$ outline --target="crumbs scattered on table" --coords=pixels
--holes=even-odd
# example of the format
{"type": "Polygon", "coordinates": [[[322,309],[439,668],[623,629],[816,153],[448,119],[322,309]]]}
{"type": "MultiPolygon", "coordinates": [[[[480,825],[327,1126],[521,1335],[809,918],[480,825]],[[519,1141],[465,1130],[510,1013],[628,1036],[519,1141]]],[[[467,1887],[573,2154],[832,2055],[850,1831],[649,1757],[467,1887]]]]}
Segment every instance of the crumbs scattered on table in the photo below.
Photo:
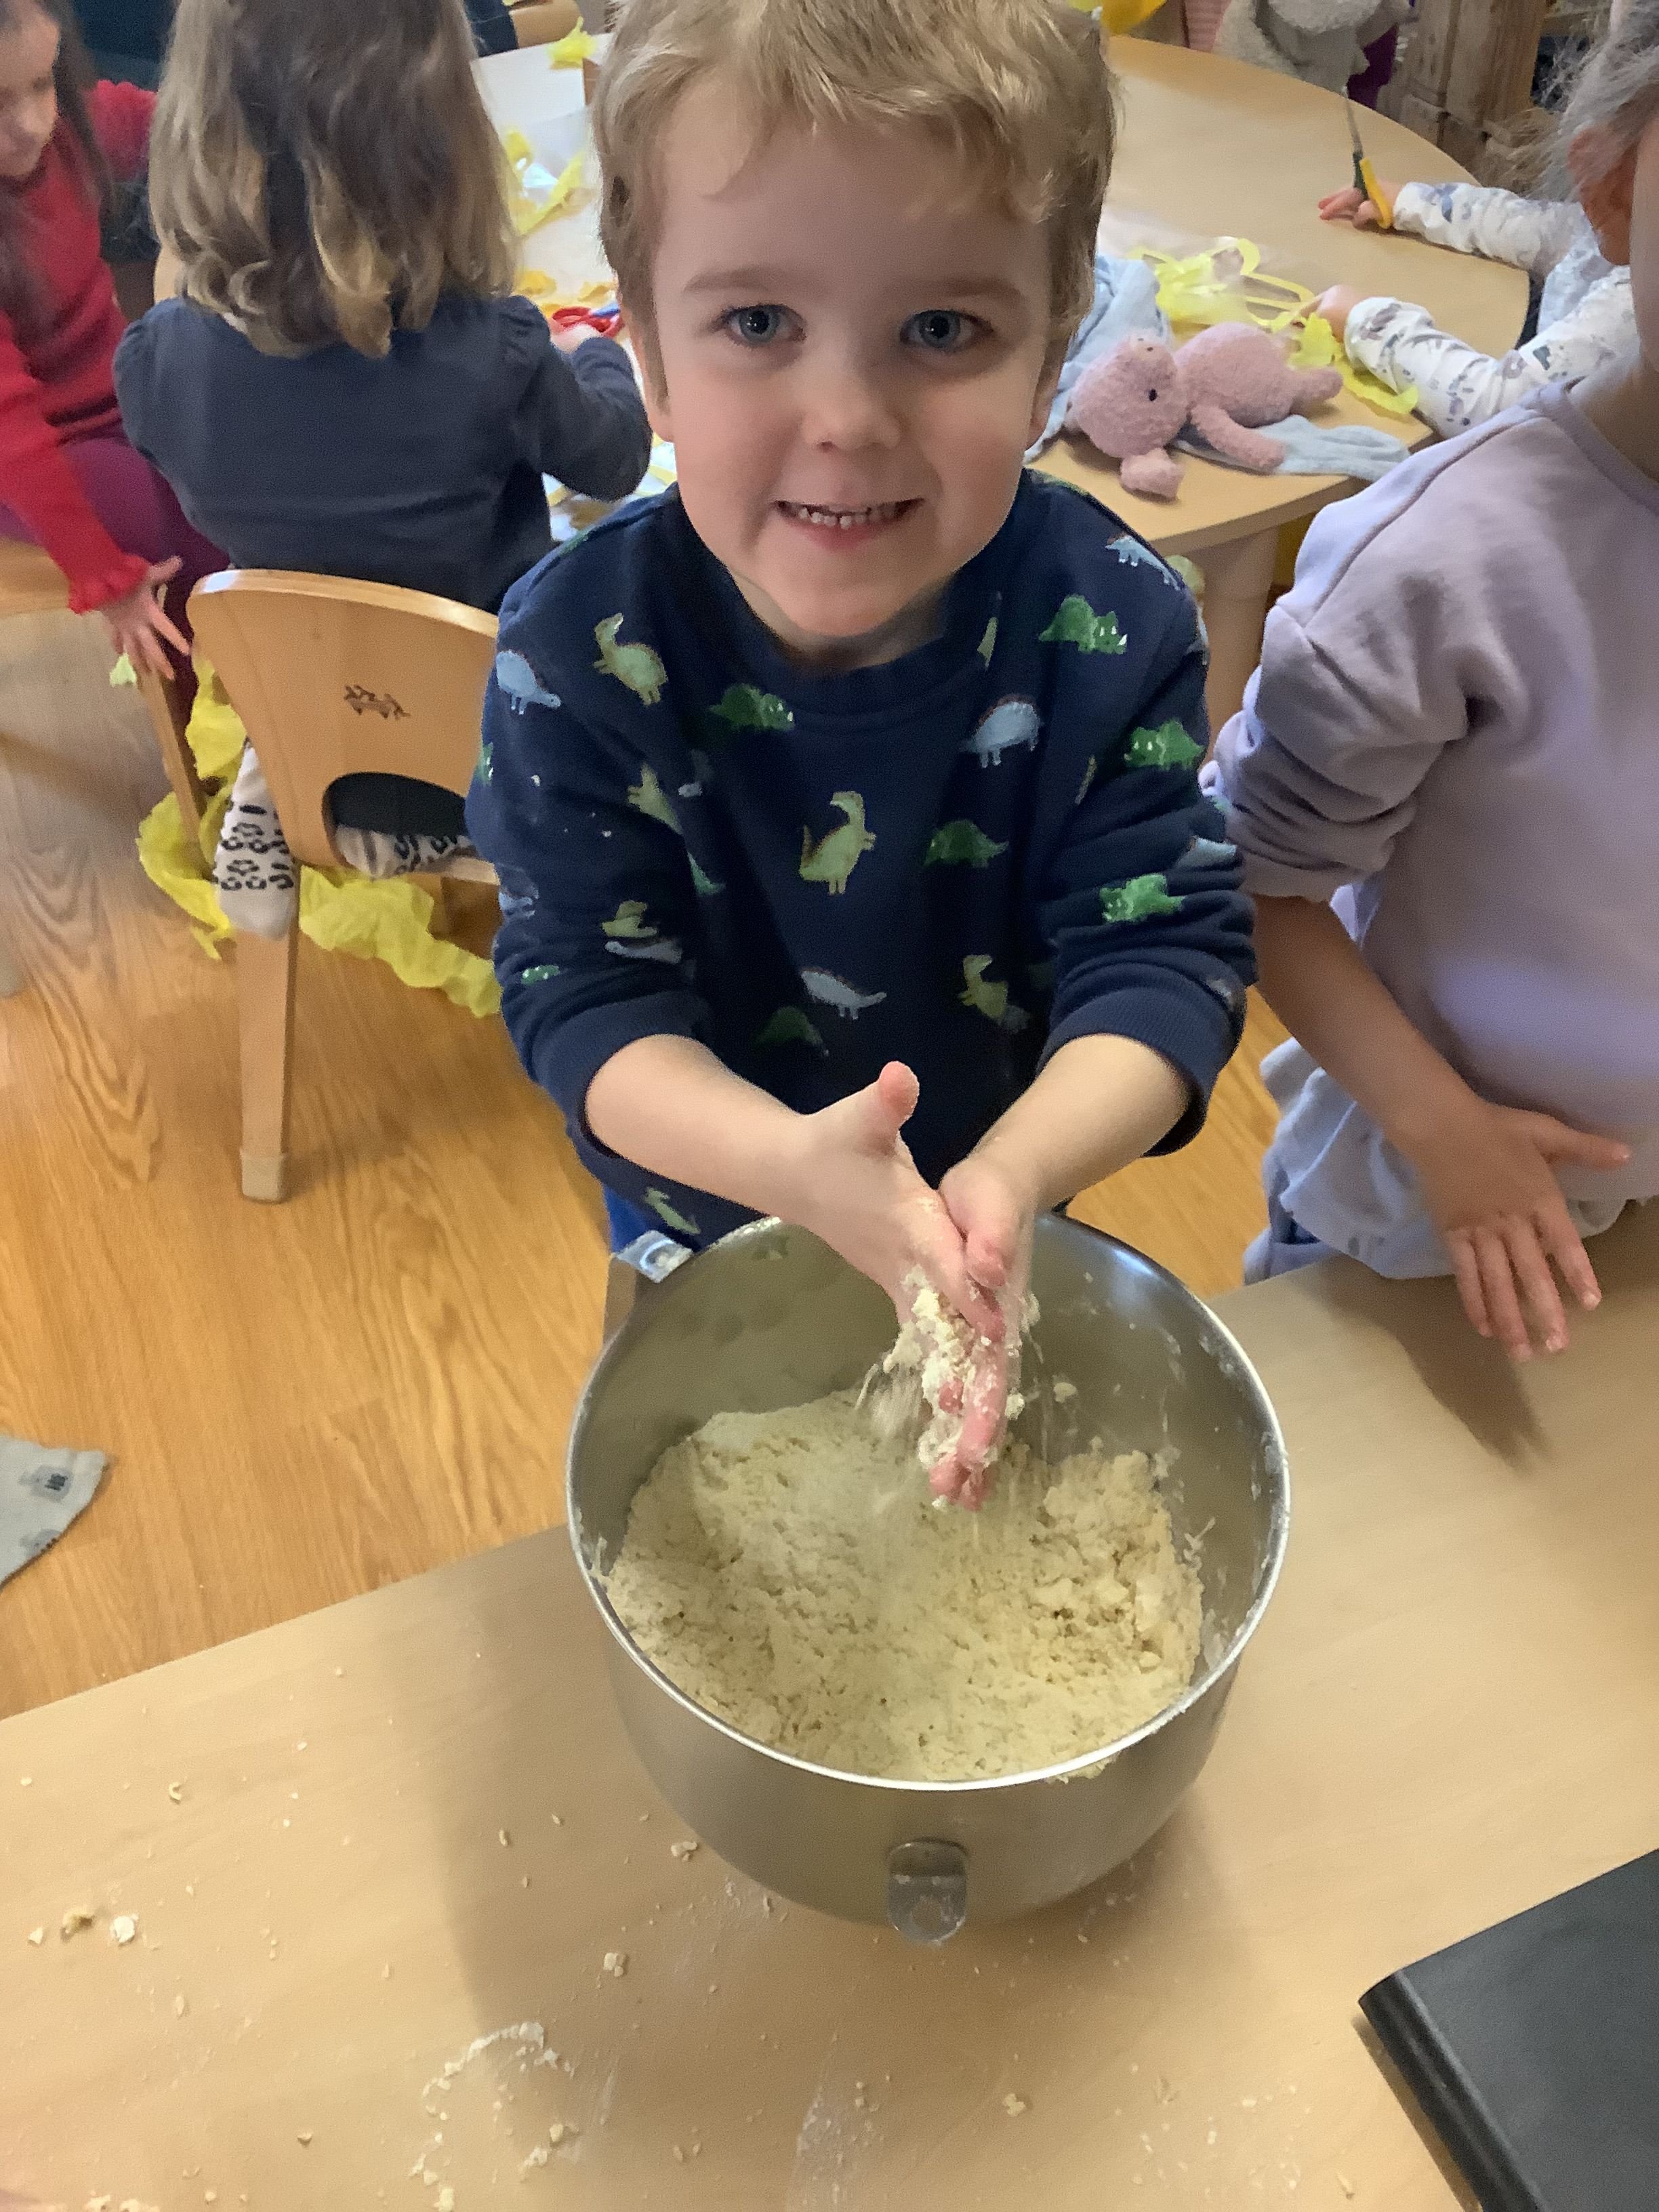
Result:
{"type": "Polygon", "coordinates": [[[173,2009],[176,2017],[182,2018],[186,2015],[188,2009],[188,2002],[184,1993],[180,1992],[174,1996],[173,2009]]]}
{"type": "Polygon", "coordinates": [[[1355,2197],[1356,2191],[1353,2184],[1346,2174],[1339,2171],[1336,2175],[1336,2179],[1346,2197],[1352,2199],[1355,2197]]]}
{"type": "Polygon", "coordinates": [[[619,1979],[626,1973],[628,1964],[628,1954],[619,1951],[611,1951],[604,1954],[603,1971],[612,1977],[619,1979]]]}
{"type": "Polygon", "coordinates": [[[498,1829],[498,1842],[503,1848],[511,1847],[512,1839],[509,1832],[504,1826],[498,1829]]]}
{"type": "Polygon", "coordinates": [[[672,1843],[670,1847],[672,1857],[683,1862],[690,1859],[699,1849],[699,1841],[694,1838],[672,1843]]]}
{"type": "Polygon", "coordinates": [[[435,2212],[454,2212],[456,2199],[453,2187],[447,2184],[439,2190],[435,2201],[435,2212]]]}
{"type": "Polygon", "coordinates": [[[1023,2115],[1029,2108],[1026,2101],[1012,2091],[1002,2099],[1004,2112],[1012,2118],[1023,2115]]]}
{"type": "Polygon", "coordinates": [[[298,2132],[297,2139],[301,2147],[309,2147],[313,2138],[312,2130],[305,2130],[298,2132]]]}
{"type": "Polygon", "coordinates": [[[60,1938],[68,1940],[82,1929],[93,1924],[97,1917],[96,1909],[92,1907],[76,1907],[65,1911],[60,1922],[60,1938]]]}
{"type": "Polygon", "coordinates": [[[19,1777],[19,1784],[21,1787],[27,1788],[31,1787],[33,1784],[33,1777],[28,1775],[23,1775],[19,1777]]]}
{"type": "Polygon", "coordinates": [[[183,1802],[183,1783],[174,1782],[168,1785],[167,1793],[169,1799],[174,1805],[183,1802]]]}
{"type": "Polygon", "coordinates": [[[574,2136],[577,2131],[574,2127],[563,2123],[556,2122],[550,2124],[549,2130],[550,2143],[556,2149],[568,2136],[574,2136]]]}
{"type": "Polygon", "coordinates": [[[563,1824],[561,1817],[556,1814],[551,1814],[550,1817],[551,1825],[561,1827],[563,1824]]]}
{"type": "Polygon", "coordinates": [[[31,1945],[38,1947],[43,1942],[46,1932],[44,1923],[29,1931],[27,1940],[31,1945]]]}

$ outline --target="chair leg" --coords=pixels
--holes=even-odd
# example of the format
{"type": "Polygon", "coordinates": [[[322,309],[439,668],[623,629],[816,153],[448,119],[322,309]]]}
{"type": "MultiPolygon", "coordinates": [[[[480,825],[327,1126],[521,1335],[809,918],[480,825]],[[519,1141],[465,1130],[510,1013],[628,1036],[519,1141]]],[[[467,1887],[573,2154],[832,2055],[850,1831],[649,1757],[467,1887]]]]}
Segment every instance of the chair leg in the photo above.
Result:
{"type": "Polygon", "coordinates": [[[146,669],[139,673],[138,687],[148,712],[173,793],[178,802],[183,821],[192,835],[198,836],[208,799],[198,779],[186,732],[188,719],[176,681],[146,669]]]}
{"type": "Polygon", "coordinates": [[[250,1200],[278,1203],[287,1195],[295,992],[299,931],[297,920],[278,940],[242,933],[236,939],[240,1025],[242,1119],[240,1168],[242,1195],[250,1200]]]}

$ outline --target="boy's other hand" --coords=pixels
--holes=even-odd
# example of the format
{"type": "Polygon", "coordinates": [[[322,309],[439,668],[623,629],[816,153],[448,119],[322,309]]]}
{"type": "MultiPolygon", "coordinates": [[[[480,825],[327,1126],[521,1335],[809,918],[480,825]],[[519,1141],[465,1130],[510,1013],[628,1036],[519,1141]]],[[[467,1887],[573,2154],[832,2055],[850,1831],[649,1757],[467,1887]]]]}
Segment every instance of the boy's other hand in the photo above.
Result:
{"type": "Polygon", "coordinates": [[[1554,1169],[1562,1163],[1608,1171],[1629,1159],[1628,1146],[1615,1140],[1580,1132],[1547,1115],[1494,1106],[1471,1095],[1468,1104],[1424,1137],[1401,1146],[1417,1171],[1429,1212],[1449,1250],[1466,1314],[1480,1335],[1497,1338],[1516,1362],[1531,1358],[1535,1344],[1549,1352],[1565,1349],[1569,1338],[1565,1314],[1550,1261],[1584,1310],[1599,1304],[1601,1293],[1591,1262],[1569,1213],[1554,1169]]]}
{"type": "Polygon", "coordinates": [[[968,1270],[963,1239],[940,1197],[921,1176],[901,1136],[920,1097],[917,1079],[908,1066],[890,1061],[867,1088],[800,1120],[794,1188],[781,1194],[777,1210],[807,1228],[890,1294],[902,1324],[910,1316],[905,1279],[919,1269],[945,1301],[981,1335],[1000,1335],[1003,1319],[994,1297],[975,1283],[968,1270]]]}
{"type": "MultiPolygon", "coordinates": [[[[1370,198],[1360,188],[1352,185],[1321,198],[1317,204],[1320,217],[1326,221],[1346,221],[1359,228],[1378,227],[1379,211],[1370,198]]],[[[1378,177],[1376,181],[1391,207],[1397,203],[1401,186],[1393,181],[1378,177]]]]}
{"type": "Polygon", "coordinates": [[[1352,287],[1339,285],[1328,289],[1314,301],[1311,312],[1322,317],[1328,322],[1339,343],[1345,342],[1347,322],[1352,312],[1366,296],[1352,287]]]}
{"type": "Polygon", "coordinates": [[[976,1153],[963,1160],[944,1178],[939,1194],[963,1241],[966,1268],[970,1280],[995,1300],[1004,1326],[995,1338],[981,1338],[974,1375],[968,1387],[963,1427],[956,1452],[933,1472],[930,1483],[934,1492],[974,1510],[982,1504],[989,1489],[988,1464],[1001,1441],[1030,1275],[1034,1207],[1000,1166],[976,1153]]]}

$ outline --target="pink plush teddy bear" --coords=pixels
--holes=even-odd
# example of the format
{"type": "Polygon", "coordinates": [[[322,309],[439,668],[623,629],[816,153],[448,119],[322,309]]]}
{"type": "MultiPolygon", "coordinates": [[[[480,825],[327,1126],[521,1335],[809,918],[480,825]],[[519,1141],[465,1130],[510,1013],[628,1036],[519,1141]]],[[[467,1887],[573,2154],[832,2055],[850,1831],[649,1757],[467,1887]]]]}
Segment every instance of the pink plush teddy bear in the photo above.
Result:
{"type": "Polygon", "coordinates": [[[1103,453],[1119,460],[1121,481],[1129,490],[1154,497],[1174,497],[1184,473],[1183,465],[1165,449],[1188,422],[1219,454],[1248,469],[1267,473],[1282,462],[1285,448],[1259,429],[1294,412],[1306,413],[1341,390],[1342,376],[1335,368],[1301,371],[1291,367],[1279,342],[1251,324],[1224,323],[1200,331],[1176,353],[1151,336],[1131,336],[1084,370],[1071,394],[1066,418],[1103,453]]]}

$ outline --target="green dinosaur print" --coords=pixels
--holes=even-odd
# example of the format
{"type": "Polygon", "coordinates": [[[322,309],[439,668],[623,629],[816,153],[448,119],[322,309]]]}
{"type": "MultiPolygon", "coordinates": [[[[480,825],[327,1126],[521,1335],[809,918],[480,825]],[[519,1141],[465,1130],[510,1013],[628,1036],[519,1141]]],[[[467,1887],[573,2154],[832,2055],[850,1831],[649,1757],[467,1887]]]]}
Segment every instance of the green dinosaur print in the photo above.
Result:
{"type": "Polygon", "coordinates": [[[981,869],[1009,848],[1006,842],[994,842],[969,819],[963,818],[943,823],[933,835],[924,856],[924,865],[944,864],[964,864],[981,869]]]}
{"type": "Polygon", "coordinates": [[[846,817],[844,823],[814,842],[809,828],[803,830],[803,849],[798,872],[804,881],[826,883],[831,896],[844,893],[852,872],[862,854],[874,848],[877,839],[866,827],[865,802],[857,791],[835,793],[830,804],[846,817]]]}
{"type": "Polygon", "coordinates": [[[478,779],[486,784],[491,782],[493,773],[493,744],[489,741],[484,741],[481,745],[476,771],[478,779]]]}
{"type": "Polygon", "coordinates": [[[668,678],[660,657],[647,644],[634,642],[617,644],[617,636],[625,617],[620,613],[603,620],[595,626],[594,635],[600,656],[594,665],[597,670],[609,673],[635,693],[647,707],[658,703],[668,678]]]}
{"type": "Polygon", "coordinates": [[[1127,645],[1113,611],[1097,615],[1087,599],[1073,593],[1064,599],[1047,628],[1039,635],[1039,642],[1072,643],[1084,652],[1122,654],[1127,645]]]}
{"type": "Polygon", "coordinates": [[[1126,765],[1135,768],[1184,768],[1202,757],[1203,748],[1193,738],[1179,720],[1170,720],[1155,728],[1139,727],[1132,732],[1125,754],[1126,765]]]}
{"type": "Polygon", "coordinates": [[[627,803],[642,814],[665,825],[678,833],[680,830],[680,824],[672,802],[665,792],[654,770],[648,763],[642,763],[640,783],[628,788],[627,803]]]}
{"type": "Polygon", "coordinates": [[[687,853],[695,890],[699,897],[709,898],[718,896],[725,890],[725,884],[711,878],[701,866],[695,856],[687,853]]]}
{"type": "Polygon", "coordinates": [[[793,1006],[785,1006],[779,1008],[758,1033],[755,1040],[757,1046],[768,1047],[797,1042],[805,1043],[818,1053],[828,1052],[821,1033],[805,1013],[793,1006]]]}
{"type": "Polygon", "coordinates": [[[647,910],[647,902],[629,899],[620,903],[613,919],[601,923],[603,933],[609,938],[643,940],[654,939],[659,934],[655,927],[647,924],[643,919],[647,910]]]}
{"type": "Polygon", "coordinates": [[[520,971],[519,981],[526,986],[534,986],[558,977],[563,972],[557,963],[544,963],[529,967],[520,971]]]}
{"type": "Polygon", "coordinates": [[[1087,761],[1079,786],[1074,802],[1074,806],[1081,806],[1095,780],[1097,770],[1097,757],[1091,755],[1087,761]]]}
{"type": "Polygon", "coordinates": [[[978,654],[988,667],[993,657],[999,625],[999,617],[994,613],[988,620],[977,649],[978,654]]]}
{"type": "Polygon", "coordinates": [[[1184,901],[1170,894],[1165,877],[1158,872],[1132,878],[1121,884],[1105,887],[1099,893],[1103,918],[1109,923],[1132,922],[1180,911],[1184,901]]]}
{"type": "Polygon", "coordinates": [[[700,1237],[702,1232],[693,1219],[677,1210],[666,1194],[654,1187],[647,1188],[645,1195],[647,1204],[669,1228],[694,1237],[700,1237]]]}
{"type": "Polygon", "coordinates": [[[1005,1030],[1014,1034],[1026,1026],[1030,1018],[1025,1010],[1010,1001],[1007,983],[987,980],[986,971],[991,967],[993,956],[974,955],[963,957],[962,964],[965,987],[959,995],[961,1004],[980,1012],[1005,1030]]]}
{"type": "Polygon", "coordinates": [[[781,698],[745,683],[729,685],[720,702],[709,710],[710,714],[725,723],[732,731],[785,731],[793,727],[793,712],[781,698]]]}

